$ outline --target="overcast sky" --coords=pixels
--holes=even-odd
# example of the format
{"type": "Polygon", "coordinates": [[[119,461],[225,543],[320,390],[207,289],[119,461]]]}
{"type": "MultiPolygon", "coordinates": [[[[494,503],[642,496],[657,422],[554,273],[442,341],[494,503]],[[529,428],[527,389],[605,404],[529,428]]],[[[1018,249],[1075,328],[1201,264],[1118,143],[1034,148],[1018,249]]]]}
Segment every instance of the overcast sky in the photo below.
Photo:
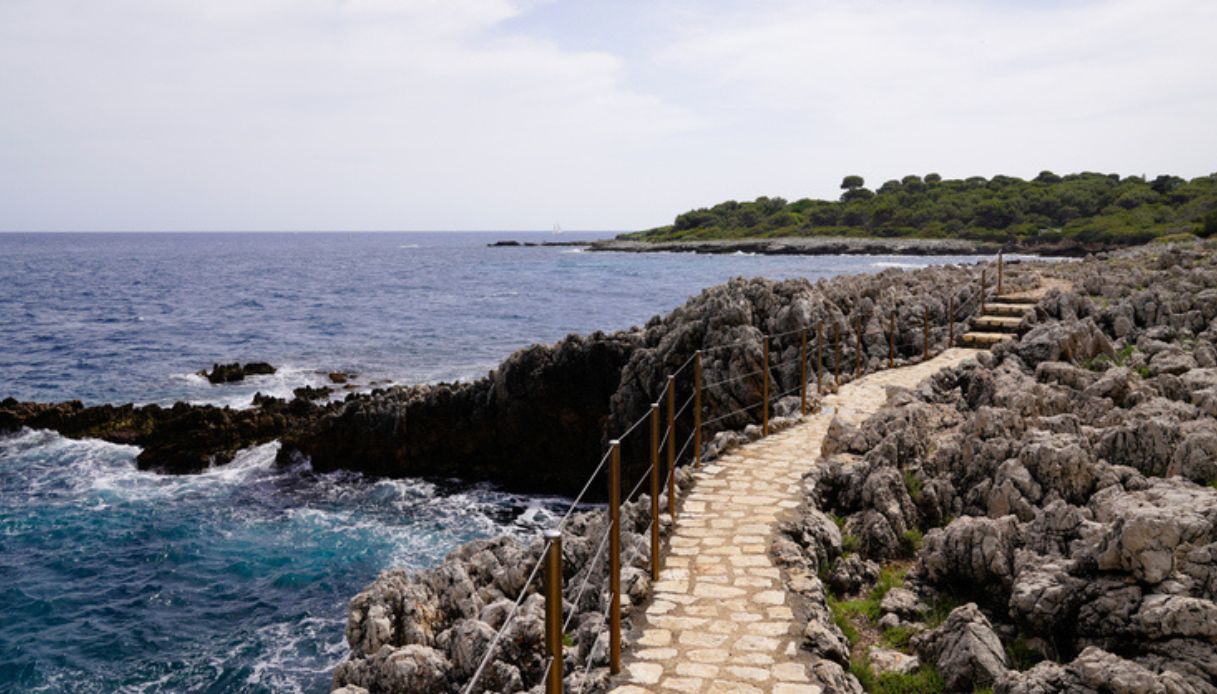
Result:
{"type": "Polygon", "coordinates": [[[908,173],[1033,176],[1041,169],[1195,176],[1217,171],[1217,62],[1212,49],[1217,13],[1214,0],[727,1],[683,0],[0,0],[0,230],[456,230],[623,229],[657,226],[689,208],[762,195],[836,197],[843,174],[858,173],[872,186],[908,173]]]}

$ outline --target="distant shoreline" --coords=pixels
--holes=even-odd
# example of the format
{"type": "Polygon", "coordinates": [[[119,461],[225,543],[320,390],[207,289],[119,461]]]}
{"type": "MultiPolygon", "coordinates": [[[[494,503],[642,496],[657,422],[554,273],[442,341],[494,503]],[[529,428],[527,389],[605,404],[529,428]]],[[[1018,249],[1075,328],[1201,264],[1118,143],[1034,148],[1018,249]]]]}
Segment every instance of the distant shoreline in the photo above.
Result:
{"type": "Polygon", "coordinates": [[[757,238],[678,241],[642,241],[618,238],[595,241],[545,242],[499,241],[487,245],[493,247],[582,247],[590,251],[636,253],[670,252],[712,254],[815,255],[898,255],[921,256],[964,255],[992,255],[1001,250],[1029,255],[1073,257],[1112,249],[1105,247],[1089,247],[1072,243],[1014,247],[996,243],[949,239],[820,237],[776,237],[761,239],[757,238]]]}

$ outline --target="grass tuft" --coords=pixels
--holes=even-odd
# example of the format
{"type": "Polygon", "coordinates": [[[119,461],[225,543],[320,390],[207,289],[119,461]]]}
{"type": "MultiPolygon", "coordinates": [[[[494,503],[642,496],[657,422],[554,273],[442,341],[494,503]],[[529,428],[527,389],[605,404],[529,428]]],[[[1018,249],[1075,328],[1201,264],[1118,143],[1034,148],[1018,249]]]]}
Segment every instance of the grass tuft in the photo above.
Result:
{"type": "Polygon", "coordinates": [[[865,691],[875,694],[936,694],[945,690],[945,686],[941,676],[933,666],[923,665],[911,674],[886,673],[877,675],[873,670],[868,660],[861,658],[851,660],[850,671],[859,681],[865,691]]]}
{"type": "Polygon", "coordinates": [[[931,600],[925,616],[925,621],[928,628],[932,629],[936,628],[942,624],[954,609],[964,604],[961,600],[944,593],[938,593],[931,600]]]}

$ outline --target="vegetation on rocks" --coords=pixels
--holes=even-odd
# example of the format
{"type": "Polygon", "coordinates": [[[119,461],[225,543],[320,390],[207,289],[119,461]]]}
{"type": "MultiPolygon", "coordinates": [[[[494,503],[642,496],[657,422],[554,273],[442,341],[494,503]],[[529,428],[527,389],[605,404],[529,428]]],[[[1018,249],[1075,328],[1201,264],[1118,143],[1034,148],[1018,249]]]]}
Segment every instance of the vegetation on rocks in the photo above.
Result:
{"type": "Polygon", "coordinates": [[[872,191],[858,175],[845,176],[841,198],[835,201],[804,198],[791,202],[779,197],[762,197],[750,202],[729,201],[679,214],[671,225],[626,235],[625,238],[653,241],[731,239],[762,237],[903,237],[987,241],[1034,249],[1049,247],[1109,247],[1140,244],[1158,238],[1176,240],[1217,234],[1217,174],[1187,180],[1167,174],[1151,178],[1087,172],[1060,176],[1046,170],[1030,180],[1001,175],[990,178],[944,179],[935,174],[913,175],[887,181],[872,191]]]}
{"type": "Polygon", "coordinates": [[[1048,291],[1020,337],[941,373],[915,390],[889,388],[887,405],[859,426],[833,426],[823,444],[824,462],[804,479],[807,497],[775,546],[789,567],[825,560],[854,574],[793,582],[808,601],[807,647],[822,659],[817,671],[826,689],[881,691],[882,669],[909,676],[919,667],[935,668],[943,691],[991,690],[1003,694],[1063,692],[1215,692],[1217,666],[1217,448],[1217,243],[1155,244],[1061,266],[1035,265],[1035,271],[1071,280],[1073,288],[1048,291]],[[904,587],[889,587],[879,606],[879,639],[867,641],[871,619],[841,621],[842,607],[862,613],[869,608],[839,600],[838,584],[865,595],[879,587],[880,567],[907,554],[910,533],[923,536],[904,587]],[[841,559],[841,533],[858,537],[859,551],[841,559]]]}

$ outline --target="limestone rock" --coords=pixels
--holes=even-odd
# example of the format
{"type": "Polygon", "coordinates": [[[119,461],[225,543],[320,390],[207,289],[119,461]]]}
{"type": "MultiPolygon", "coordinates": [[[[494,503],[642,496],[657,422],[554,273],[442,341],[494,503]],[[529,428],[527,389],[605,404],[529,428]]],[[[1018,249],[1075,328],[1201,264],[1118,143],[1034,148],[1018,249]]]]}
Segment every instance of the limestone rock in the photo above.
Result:
{"type": "Polygon", "coordinates": [[[975,688],[989,686],[1005,675],[1008,669],[1005,650],[990,623],[973,602],[952,611],[945,622],[935,630],[913,637],[912,645],[924,661],[936,664],[948,691],[970,691],[975,688]]]}

